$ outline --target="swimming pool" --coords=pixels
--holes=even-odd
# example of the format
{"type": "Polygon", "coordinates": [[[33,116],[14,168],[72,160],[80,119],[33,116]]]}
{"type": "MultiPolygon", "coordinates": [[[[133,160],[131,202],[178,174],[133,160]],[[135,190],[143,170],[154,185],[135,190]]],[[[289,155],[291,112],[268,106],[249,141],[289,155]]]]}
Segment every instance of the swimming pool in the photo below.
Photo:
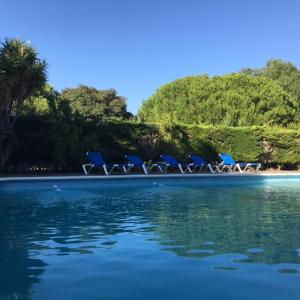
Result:
{"type": "Polygon", "coordinates": [[[241,176],[242,177],[164,178],[93,180],[0,182],[0,299],[196,299],[299,299],[300,291],[300,177],[281,177],[241,176]]]}

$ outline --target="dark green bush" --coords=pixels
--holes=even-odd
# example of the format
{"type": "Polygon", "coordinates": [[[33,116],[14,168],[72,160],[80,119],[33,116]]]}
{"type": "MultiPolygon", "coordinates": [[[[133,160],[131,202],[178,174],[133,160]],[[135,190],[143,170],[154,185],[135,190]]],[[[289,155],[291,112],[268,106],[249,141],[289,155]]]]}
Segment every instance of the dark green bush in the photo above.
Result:
{"type": "Polygon", "coordinates": [[[78,118],[72,119],[59,119],[55,122],[50,118],[30,115],[21,117],[18,121],[14,133],[14,146],[7,166],[10,170],[19,172],[28,170],[33,167],[59,171],[80,171],[81,164],[86,161],[85,152],[90,151],[101,151],[109,162],[123,162],[125,154],[138,154],[146,161],[157,161],[161,153],[169,153],[184,161],[188,161],[188,154],[197,153],[209,161],[217,161],[219,152],[230,152],[237,161],[260,161],[267,166],[294,169],[300,164],[300,130],[285,129],[273,127],[220,127],[189,125],[179,125],[168,122],[161,124],[148,124],[131,121],[108,121],[99,123],[78,118]]]}

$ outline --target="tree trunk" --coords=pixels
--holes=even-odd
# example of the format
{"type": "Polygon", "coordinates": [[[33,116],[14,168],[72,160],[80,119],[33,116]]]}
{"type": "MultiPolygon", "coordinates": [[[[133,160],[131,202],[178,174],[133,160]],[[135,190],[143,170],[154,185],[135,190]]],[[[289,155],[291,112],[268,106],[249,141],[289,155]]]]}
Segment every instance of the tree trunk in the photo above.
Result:
{"type": "Polygon", "coordinates": [[[0,172],[4,170],[6,163],[9,157],[9,151],[10,147],[9,142],[10,142],[9,137],[10,137],[10,133],[3,133],[3,131],[0,131],[0,172]]]}
{"type": "Polygon", "coordinates": [[[6,107],[1,107],[0,114],[0,172],[5,170],[4,169],[7,161],[9,157],[10,151],[10,147],[12,132],[14,125],[18,117],[19,112],[20,108],[19,106],[15,109],[15,113],[13,117],[9,113],[11,109],[8,104],[6,107]]]}

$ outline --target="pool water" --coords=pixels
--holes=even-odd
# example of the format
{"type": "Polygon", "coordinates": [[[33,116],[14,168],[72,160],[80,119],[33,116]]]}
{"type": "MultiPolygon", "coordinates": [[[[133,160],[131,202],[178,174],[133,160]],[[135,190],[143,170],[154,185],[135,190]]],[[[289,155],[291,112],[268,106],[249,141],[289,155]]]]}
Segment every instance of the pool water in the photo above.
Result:
{"type": "Polygon", "coordinates": [[[45,181],[0,183],[0,299],[190,299],[273,299],[300,299],[300,177],[251,177],[181,178],[165,178],[102,180],[45,181]]]}

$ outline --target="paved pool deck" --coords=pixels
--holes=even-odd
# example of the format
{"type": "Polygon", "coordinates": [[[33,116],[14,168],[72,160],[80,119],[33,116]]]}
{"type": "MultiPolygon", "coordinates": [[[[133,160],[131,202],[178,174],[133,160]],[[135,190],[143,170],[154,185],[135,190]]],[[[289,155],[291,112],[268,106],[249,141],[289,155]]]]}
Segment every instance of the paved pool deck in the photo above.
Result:
{"type": "Polygon", "coordinates": [[[189,177],[193,178],[198,177],[234,177],[257,176],[300,176],[300,171],[261,171],[259,172],[237,173],[238,172],[228,173],[214,173],[216,174],[208,173],[179,174],[169,173],[171,174],[148,174],[150,175],[141,174],[111,175],[82,175],[78,174],[66,175],[38,175],[30,176],[32,175],[22,176],[0,176],[0,182],[19,181],[31,181],[54,180],[89,180],[93,179],[106,180],[116,179],[145,178],[185,178],[189,177]]]}

